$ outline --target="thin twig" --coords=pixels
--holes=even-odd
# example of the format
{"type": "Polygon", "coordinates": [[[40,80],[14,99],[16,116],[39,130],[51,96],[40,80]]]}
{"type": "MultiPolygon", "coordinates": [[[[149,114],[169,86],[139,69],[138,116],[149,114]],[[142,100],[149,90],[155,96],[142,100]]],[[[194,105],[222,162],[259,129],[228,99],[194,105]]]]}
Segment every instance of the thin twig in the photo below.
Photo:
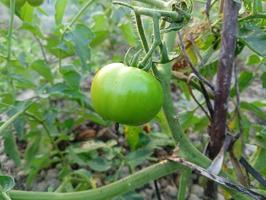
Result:
{"type": "Polygon", "coordinates": [[[209,17],[209,13],[211,6],[211,0],[207,0],[205,8],[205,13],[207,17],[208,19],[209,17]]]}
{"type": "Polygon", "coordinates": [[[200,61],[200,63],[203,63],[203,59],[197,46],[195,43],[194,39],[191,33],[188,35],[189,42],[190,41],[193,48],[193,49],[198,57],[200,61]]]}
{"type": "Polygon", "coordinates": [[[187,83],[189,90],[190,94],[194,100],[197,104],[202,110],[209,119],[210,121],[211,119],[211,118],[207,111],[205,109],[197,99],[194,94],[192,89],[189,83],[192,78],[192,77],[191,75],[189,79],[188,77],[187,83]]]}
{"type": "Polygon", "coordinates": [[[240,111],[240,102],[239,87],[237,73],[236,65],[235,62],[233,66],[234,74],[235,84],[236,100],[236,110],[238,118],[239,131],[241,136],[242,136],[243,132],[243,128],[242,117],[240,111]]]}
{"type": "Polygon", "coordinates": [[[214,91],[215,91],[215,87],[207,80],[203,77],[201,75],[196,69],[192,63],[188,55],[187,54],[184,44],[182,40],[182,37],[180,32],[178,30],[177,34],[178,32],[178,36],[180,43],[180,45],[182,52],[183,53],[185,58],[192,70],[195,75],[203,82],[214,91]]]}
{"type": "Polygon", "coordinates": [[[252,167],[244,157],[241,157],[240,160],[240,162],[245,169],[263,186],[266,187],[266,179],[262,177],[262,176],[257,170],[252,167]]]}
{"type": "Polygon", "coordinates": [[[262,195],[248,188],[246,188],[242,186],[232,182],[223,177],[213,174],[209,172],[205,169],[196,165],[195,164],[185,160],[184,159],[173,156],[169,157],[168,156],[168,160],[178,163],[193,170],[193,172],[194,172],[203,176],[223,186],[227,188],[232,189],[245,194],[256,200],[265,200],[265,196],[262,195]]]}
{"type": "Polygon", "coordinates": [[[48,64],[48,60],[44,49],[43,45],[40,40],[41,39],[37,38],[34,34],[34,37],[39,45],[41,50],[41,52],[46,63],[48,64]]]}
{"type": "Polygon", "coordinates": [[[154,180],[154,184],[157,198],[158,200],[162,200],[161,199],[160,191],[158,185],[157,180],[154,180]]]}
{"type": "Polygon", "coordinates": [[[249,185],[247,179],[244,174],[239,162],[234,153],[233,150],[231,150],[229,151],[230,159],[234,169],[236,172],[237,177],[240,183],[246,187],[250,186],[249,185]]]}

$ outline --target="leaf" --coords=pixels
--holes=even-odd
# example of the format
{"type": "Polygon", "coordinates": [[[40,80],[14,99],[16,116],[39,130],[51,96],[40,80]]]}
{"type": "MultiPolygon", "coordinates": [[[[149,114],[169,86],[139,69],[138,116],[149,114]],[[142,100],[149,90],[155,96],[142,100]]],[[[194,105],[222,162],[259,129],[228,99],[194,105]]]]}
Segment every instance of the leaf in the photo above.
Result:
{"type": "Polygon", "coordinates": [[[139,134],[142,130],[142,128],[137,126],[126,126],[125,129],[125,133],[126,139],[129,145],[132,150],[136,149],[137,146],[139,141],[139,134]]]}
{"type": "MultiPolygon", "coordinates": [[[[239,92],[241,92],[250,85],[254,78],[253,73],[251,72],[246,71],[242,71],[239,76],[238,81],[239,92]]],[[[233,87],[230,92],[231,97],[233,97],[237,94],[236,93],[235,87],[233,87]]]]}
{"type": "Polygon", "coordinates": [[[68,1],[69,0],[57,0],[55,4],[55,20],[57,25],[61,24],[64,16],[68,1]]]}
{"type": "Polygon", "coordinates": [[[15,182],[13,178],[9,176],[6,176],[0,175],[0,192],[6,192],[10,191],[15,185],[15,182]]]}
{"type": "Polygon", "coordinates": [[[93,169],[95,171],[99,172],[103,172],[108,170],[112,167],[111,162],[104,159],[100,157],[96,157],[98,158],[88,161],[87,163],[91,169],[93,169]]]}
{"type": "Polygon", "coordinates": [[[259,147],[255,154],[255,158],[253,162],[253,167],[257,170],[262,174],[264,175],[262,176],[266,176],[266,167],[265,169],[266,163],[266,158],[265,160],[266,154],[266,149],[259,147]]]}
{"type": "Polygon", "coordinates": [[[39,26],[36,25],[28,22],[24,22],[22,26],[20,27],[23,29],[29,31],[34,35],[39,38],[43,39],[45,38],[39,26]]]}
{"type": "Polygon", "coordinates": [[[245,109],[253,113],[260,118],[264,120],[266,120],[266,113],[260,109],[261,108],[257,106],[256,103],[257,102],[243,102],[245,101],[241,102],[240,107],[241,109],[245,109]]]}
{"type": "Polygon", "coordinates": [[[31,6],[26,2],[22,8],[21,8],[20,12],[20,16],[22,20],[30,23],[33,21],[34,17],[33,18],[34,12],[34,8],[31,6]]]}
{"type": "Polygon", "coordinates": [[[42,76],[48,81],[52,83],[53,81],[53,76],[50,68],[49,65],[48,66],[44,60],[37,60],[35,61],[31,64],[31,68],[37,72],[42,76]]]}
{"type": "Polygon", "coordinates": [[[13,159],[16,165],[19,166],[21,162],[18,148],[16,142],[14,134],[11,132],[6,132],[6,134],[4,136],[4,148],[5,152],[9,157],[13,159]]]}
{"type": "Polygon", "coordinates": [[[144,149],[139,149],[130,153],[126,156],[126,159],[129,165],[131,165],[133,168],[141,164],[145,161],[152,155],[153,151],[152,149],[148,148],[142,148],[144,149]]]}
{"type": "Polygon", "coordinates": [[[75,55],[74,45],[73,45],[71,41],[67,41],[64,37],[63,41],[61,38],[63,36],[61,34],[58,30],[53,33],[49,35],[46,39],[47,43],[45,46],[46,49],[52,54],[59,58],[64,58],[69,57],[75,55]]]}
{"type": "Polygon", "coordinates": [[[259,131],[256,135],[255,141],[256,145],[257,145],[265,149],[266,149],[266,126],[263,126],[262,130],[259,131]]]}
{"type": "Polygon", "coordinates": [[[61,67],[60,71],[63,76],[66,83],[69,87],[69,88],[73,89],[77,89],[77,91],[80,87],[80,84],[81,76],[74,68],[73,66],[69,65],[67,66],[65,66],[61,67]]]}
{"type": "Polygon", "coordinates": [[[20,108],[20,110],[15,113],[17,114],[15,114],[11,117],[3,124],[0,126],[0,136],[4,130],[5,131],[8,126],[12,123],[22,114],[23,114],[28,107],[22,107],[24,108],[20,108]]]}
{"type": "Polygon", "coordinates": [[[239,38],[252,50],[261,56],[266,57],[266,47],[265,49],[266,43],[266,32],[253,24],[244,24],[240,29],[240,31],[239,38]]]}
{"type": "Polygon", "coordinates": [[[30,165],[31,162],[37,154],[39,149],[41,140],[42,134],[36,133],[37,134],[33,134],[33,138],[30,138],[30,140],[27,146],[27,149],[26,149],[24,157],[26,161],[27,165],[30,165]]]}
{"type": "Polygon", "coordinates": [[[119,26],[119,27],[122,33],[122,35],[128,43],[130,46],[135,47],[137,44],[136,40],[136,36],[131,24],[129,23],[124,23],[119,26]]]}
{"type": "Polygon", "coordinates": [[[199,120],[200,119],[196,116],[194,116],[194,111],[188,111],[186,112],[180,113],[180,122],[181,126],[184,130],[190,128],[188,127],[192,127],[192,125],[196,124],[199,120]]]}
{"type": "Polygon", "coordinates": [[[91,43],[92,48],[93,47],[98,45],[102,43],[107,37],[109,33],[109,24],[108,19],[104,14],[100,13],[101,14],[94,15],[93,18],[94,21],[92,27],[91,25],[91,29],[94,35],[93,39],[91,43]]]}
{"type": "Polygon", "coordinates": [[[246,62],[247,65],[252,65],[259,64],[261,61],[260,57],[258,55],[254,54],[250,56],[249,56],[246,62]]]}
{"type": "Polygon", "coordinates": [[[83,24],[78,24],[73,31],[70,32],[66,34],[66,38],[73,42],[74,44],[76,53],[79,57],[81,61],[83,69],[86,69],[87,67],[87,62],[90,58],[90,50],[89,45],[93,37],[93,34],[89,28],[83,24]]]}

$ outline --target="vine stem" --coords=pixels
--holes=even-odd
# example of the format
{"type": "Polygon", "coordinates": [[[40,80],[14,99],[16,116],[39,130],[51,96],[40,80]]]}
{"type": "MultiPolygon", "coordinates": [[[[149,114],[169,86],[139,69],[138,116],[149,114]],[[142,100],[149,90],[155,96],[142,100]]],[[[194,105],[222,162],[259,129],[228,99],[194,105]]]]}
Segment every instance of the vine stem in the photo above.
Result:
{"type": "Polygon", "coordinates": [[[68,28],[72,27],[75,23],[85,11],[94,1],[97,1],[95,0],[91,0],[87,2],[80,10],[74,17],[71,21],[69,25],[67,26],[67,30],[66,28],[63,34],[65,33],[65,31],[67,31],[68,28]]]}
{"type": "MultiPolygon", "coordinates": [[[[60,42],[62,42],[64,38],[65,34],[75,23],[79,18],[92,3],[95,3],[93,2],[97,0],[91,0],[87,2],[79,11],[73,18],[70,22],[69,25],[64,28],[60,38],[60,42]]],[[[61,54],[61,50],[59,50],[59,70],[61,67],[62,63],[61,54]]]]}
{"type": "Polygon", "coordinates": [[[65,193],[43,192],[32,192],[20,191],[12,190],[9,194],[12,200],[34,200],[37,196],[39,200],[89,200],[87,199],[99,200],[110,199],[115,196],[124,194],[142,186],[148,182],[154,180],[172,173],[178,170],[182,171],[186,168],[180,164],[165,160],[159,163],[153,165],[131,175],[127,177],[113,183],[96,189],[86,191],[78,192],[65,193]]]}
{"type": "Polygon", "coordinates": [[[10,17],[8,31],[7,40],[8,38],[7,49],[7,57],[6,70],[9,82],[12,89],[14,88],[13,85],[12,78],[10,76],[9,64],[11,59],[11,54],[12,42],[13,26],[14,22],[15,8],[16,0],[10,0],[10,17]]]}
{"type": "Polygon", "coordinates": [[[155,6],[154,7],[163,9],[167,7],[168,5],[168,3],[160,0],[135,0],[135,1],[147,4],[151,6],[155,6]]]}

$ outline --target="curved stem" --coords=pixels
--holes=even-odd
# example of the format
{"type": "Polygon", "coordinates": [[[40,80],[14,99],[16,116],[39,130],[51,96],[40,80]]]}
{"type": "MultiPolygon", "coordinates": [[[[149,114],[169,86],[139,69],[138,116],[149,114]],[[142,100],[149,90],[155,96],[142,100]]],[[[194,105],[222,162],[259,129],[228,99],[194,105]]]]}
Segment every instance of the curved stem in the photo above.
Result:
{"type": "Polygon", "coordinates": [[[8,38],[7,51],[7,56],[6,71],[8,78],[7,76],[10,85],[13,91],[13,85],[12,78],[10,76],[10,69],[9,71],[11,56],[12,40],[13,26],[14,22],[15,8],[16,0],[10,0],[10,17],[8,31],[7,40],[8,38]]]}
{"type": "Polygon", "coordinates": [[[37,196],[39,200],[98,200],[111,199],[111,198],[128,192],[140,187],[149,182],[174,172],[177,170],[183,171],[185,168],[180,164],[169,161],[162,161],[162,162],[155,164],[140,171],[127,177],[113,183],[96,189],[85,191],[80,192],[64,193],[42,192],[28,192],[12,190],[9,194],[12,200],[34,200],[37,196]]]}
{"type": "Polygon", "coordinates": [[[147,4],[151,6],[152,6],[163,9],[167,7],[167,3],[163,1],[159,0],[134,0],[136,1],[147,4]]]}

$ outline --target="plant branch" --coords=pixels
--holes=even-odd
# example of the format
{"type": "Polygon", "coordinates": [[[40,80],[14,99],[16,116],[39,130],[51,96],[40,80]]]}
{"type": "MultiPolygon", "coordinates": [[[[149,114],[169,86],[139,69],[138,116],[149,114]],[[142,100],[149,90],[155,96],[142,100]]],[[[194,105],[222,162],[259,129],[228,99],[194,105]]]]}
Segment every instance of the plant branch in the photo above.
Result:
{"type": "Polygon", "coordinates": [[[151,6],[153,6],[157,8],[164,9],[167,7],[167,3],[163,1],[159,0],[133,0],[135,1],[147,4],[151,6]]]}
{"type": "Polygon", "coordinates": [[[169,161],[162,161],[162,162],[155,164],[120,180],[105,186],[96,189],[85,191],[79,192],[65,193],[43,192],[28,192],[12,190],[9,194],[12,200],[34,200],[37,196],[39,200],[89,200],[87,199],[97,200],[110,199],[118,195],[124,194],[135,189],[140,187],[149,182],[172,173],[178,170],[182,171],[186,168],[179,164],[169,161]]]}
{"type": "Polygon", "coordinates": [[[222,35],[222,43],[218,68],[215,97],[214,102],[214,113],[213,120],[211,124],[210,133],[210,158],[213,159],[215,158],[223,144],[223,141],[225,137],[226,129],[226,121],[228,102],[229,93],[231,84],[232,70],[234,62],[235,56],[236,41],[237,23],[237,18],[240,5],[234,1],[230,0],[225,0],[224,5],[224,21],[222,35]]]}
{"type": "Polygon", "coordinates": [[[183,42],[182,37],[179,31],[178,30],[178,34],[179,42],[181,43],[179,43],[183,54],[185,58],[192,70],[195,75],[204,83],[214,91],[215,89],[213,85],[207,80],[203,77],[201,75],[196,69],[189,58],[189,56],[187,54],[184,43],[183,42]]]}

